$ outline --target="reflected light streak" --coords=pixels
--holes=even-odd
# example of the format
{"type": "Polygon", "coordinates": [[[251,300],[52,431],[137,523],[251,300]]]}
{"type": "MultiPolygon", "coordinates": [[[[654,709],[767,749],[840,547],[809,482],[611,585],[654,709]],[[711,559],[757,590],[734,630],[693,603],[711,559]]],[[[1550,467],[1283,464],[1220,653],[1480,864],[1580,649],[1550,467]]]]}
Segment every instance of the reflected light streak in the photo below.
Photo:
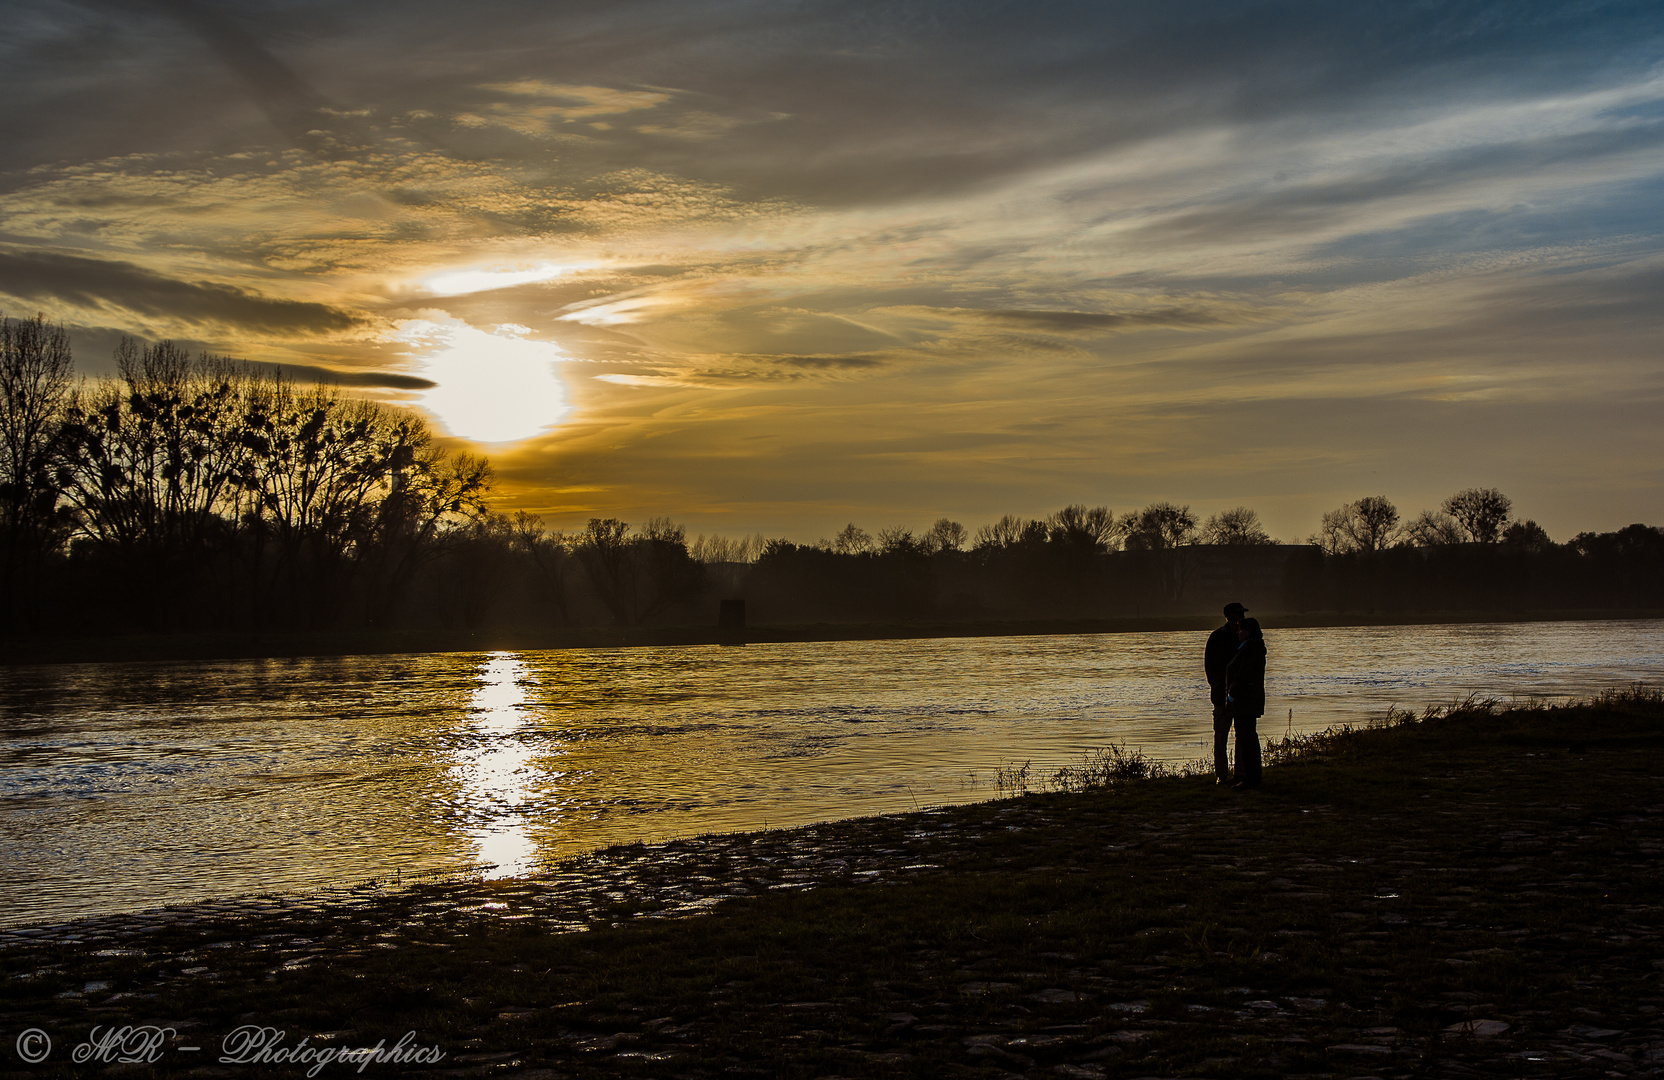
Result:
{"type": "Polygon", "coordinates": [[[492,653],[480,675],[481,683],[474,692],[469,707],[469,728],[480,740],[476,748],[464,754],[458,764],[465,800],[482,805],[493,818],[491,824],[475,831],[478,862],[497,864],[486,876],[495,878],[515,876],[531,868],[536,845],[530,833],[525,807],[532,794],[530,780],[533,749],[520,736],[532,725],[525,708],[528,700],[526,685],[532,678],[525,664],[513,653],[492,653]]]}

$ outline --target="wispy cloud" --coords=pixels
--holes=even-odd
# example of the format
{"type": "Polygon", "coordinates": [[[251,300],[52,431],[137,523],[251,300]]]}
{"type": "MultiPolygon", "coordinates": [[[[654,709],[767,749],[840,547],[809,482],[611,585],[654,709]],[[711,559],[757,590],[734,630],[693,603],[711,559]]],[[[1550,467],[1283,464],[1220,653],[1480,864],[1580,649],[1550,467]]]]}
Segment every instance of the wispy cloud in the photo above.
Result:
{"type": "Polygon", "coordinates": [[[235,286],[207,281],[185,281],[151,272],[129,263],[36,251],[0,249],[0,292],[32,305],[49,304],[59,316],[87,322],[121,316],[138,317],[148,328],[187,324],[199,335],[205,327],[219,334],[322,334],[354,329],[362,321],[354,314],[326,304],[269,298],[235,286]]]}
{"type": "MultiPolygon", "coordinates": [[[[470,380],[470,347],[547,391],[525,446],[494,450],[524,504],[631,514],[716,506],[735,527],[823,527],[812,516],[838,504],[972,516],[1078,500],[1265,499],[1269,515],[1311,513],[1401,475],[1405,501],[1468,483],[1517,481],[1516,500],[1585,505],[1565,462],[1612,470],[1615,439],[1637,460],[1661,447],[1630,405],[1656,398],[1664,158],[1664,25],[1646,5],[1335,6],[1315,3],[1021,6],[641,1],[618,7],[398,5],[247,4],[233,13],[183,0],[149,7],[45,2],[14,22],[0,49],[17,102],[0,120],[0,302],[106,331],[183,335],[236,355],[346,376],[364,391],[438,402],[470,380]],[[420,369],[406,332],[414,319],[450,328],[445,371],[420,369]],[[857,499],[842,464],[859,451],[871,484],[857,499]]],[[[1659,476],[1633,466],[1603,511],[1624,519],[1664,515],[1659,476]]]]}

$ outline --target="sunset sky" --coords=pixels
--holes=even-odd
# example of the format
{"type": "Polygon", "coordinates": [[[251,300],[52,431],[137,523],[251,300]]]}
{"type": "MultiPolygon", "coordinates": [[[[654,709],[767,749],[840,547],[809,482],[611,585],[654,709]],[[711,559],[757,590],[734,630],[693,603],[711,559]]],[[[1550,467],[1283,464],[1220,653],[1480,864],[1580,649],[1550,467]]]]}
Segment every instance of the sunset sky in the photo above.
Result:
{"type": "Polygon", "coordinates": [[[670,516],[697,532],[827,537],[845,523],[923,527],[943,514],[969,525],[1083,501],[1123,512],[1166,498],[1206,513],[1246,503],[1280,539],[1308,536],[1326,508],[1384,493],[1409,516],[1463,487],[1498,486],[1555,538],[1664,516],[1664,8],[1652,3],[1140,3],[490,2],[255,0],[24,0],[7,6],[0,141],[0,310],[68,325],[82,372],[105,374],[118,337],[170,338],[426,410],[445,433],[480,444],[498,466],[502,509],[533,509],[561,528],[598,516],[670,516]]]}

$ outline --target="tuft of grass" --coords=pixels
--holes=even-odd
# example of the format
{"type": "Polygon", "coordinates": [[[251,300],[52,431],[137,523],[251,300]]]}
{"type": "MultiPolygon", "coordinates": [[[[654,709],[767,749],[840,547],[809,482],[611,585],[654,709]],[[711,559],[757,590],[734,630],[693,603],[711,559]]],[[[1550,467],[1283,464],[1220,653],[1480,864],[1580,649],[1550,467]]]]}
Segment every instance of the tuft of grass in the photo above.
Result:
{"type": "Polygon", "coordinates": [[[1145,755],[1141,748],[1128,749],[1125,744],[1111,742],[1109,746],[1085,754],[1080,765],[1063,766],[1054,772],[1050,779],[1050,787],[1057,792],[1077,793],[1113,787],[1125,783],[1162,778],[1179,774],[1170,767],[1145,755]]]}
{"type": "Polygon", "coordinates": [[[1594,708],[1628,713],[1641,712],[1654,712],[1664,706],[1664,687],[1652,688],[1641,682],[1634,682],[1623,688],[1613,688],[1600,692],[1588,703],[1594,708]]]}
{"type": "Polygon", "coordinates": [[[1029,795],[1033,761],[1029,760],[1018,766],[1014,763],[996,768],[995,781],[997,796],[1001,798],[1029,795]]]}

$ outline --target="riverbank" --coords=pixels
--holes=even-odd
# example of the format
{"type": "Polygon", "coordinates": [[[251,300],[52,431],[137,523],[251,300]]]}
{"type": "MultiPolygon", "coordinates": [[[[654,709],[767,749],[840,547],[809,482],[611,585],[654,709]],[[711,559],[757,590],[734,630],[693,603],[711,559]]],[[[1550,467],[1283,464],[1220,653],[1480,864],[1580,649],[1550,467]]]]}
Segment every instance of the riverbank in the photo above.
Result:
{"type": "MultiPolygon", "coordinates": [[[[1220,622],[1218,616],[1203,614],[1102,619],[982,620],[968,621],[759,625],[735,631],[711,627],[584,627],[462,631],[372,631],[275,634],[165,634],[56,637],[19,637],[0,639],[0,665],[232,660],[288,657],[712,645],[1185,631],[1211,629],[1220,622]]],[[[1664,618],[1664,610],[1476,611],[1367,614],[1331,612],[1256,613],[1269,629],[1376,626],[1575,621],[1620,621],[1664,618]]]]}
{"type": "MultiPolygon", "coordinates": [[[[444,882],[387,892],[204,906],[0,935],[0,1009],[8,1068],[20,1075],[86,1075],[68,1056],[93,1027],[152,1024],[167,1029],[152,1064],[122,1067],[122,1075],[304,1075],[305,1064],[219,1064],[226,1037],[248,1024],[283,1030],[287,1047],[394,1046],[404,1034],[445,1052],[444,1062],[365,1068],[549,1080],[557,1076],[1296,1076],[1655,1075],[1664,1059],[1664,907],[1664,698],[1644,692],[1574,707],[1501,710],[1480,705],[1439,717],[1283,744],[1259,793],[1235,794],[1193,777],[1128,782],[891,817],[612,849],[522,880],[444,882]],[[27,1070],[14,1054],[13,1034],[32,1027],[54,1040],[52,1056],[27,1070]]],[[[319,1075],[343,1075],[356,1064],[334,1063],[319,1075]]]]}

